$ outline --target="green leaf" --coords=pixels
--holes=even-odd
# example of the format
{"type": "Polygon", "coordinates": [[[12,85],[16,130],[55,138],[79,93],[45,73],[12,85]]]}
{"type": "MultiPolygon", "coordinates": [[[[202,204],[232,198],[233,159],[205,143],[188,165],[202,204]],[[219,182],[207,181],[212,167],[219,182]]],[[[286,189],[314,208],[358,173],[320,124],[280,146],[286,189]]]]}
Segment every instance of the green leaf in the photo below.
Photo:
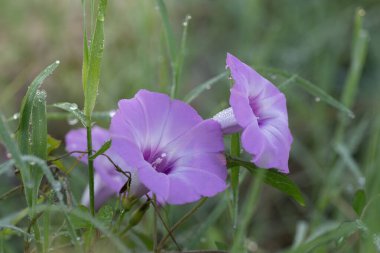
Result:
{"type": "Polygon", "coordinates": [[[172,67],[173,67],[174,63],[174,61],[176,58],[176,51],[175,40],[171,26],[169,21],[169,17],[167,9],[165,4],[163,0],[156,0],[157,6],[161,16],[164,28],[165,36],[167,44],[168,52],[172,67]]]}
{"type": "Polygon", "coordinates": [[[78,119],[82,124],[85,128],[87,126],[86,121],[86,119],[84,113],[78,108],[77,104],[73,103],[64,102],[62,103],[56,103],[51,106],[53,106],[57,108],[59,108],[66,111],[70,113],[78,119]]]}
{"type": "Polygon", "coordinates": [[[99,4],[97,17],[95,29],[91,42],[88,65],[87,75],[88,76],[82,79],[87,82],[84,85],[85,102],[84,111],[87,118],[90,118],[96,102],[96,98],[98,93],[98,88],[100,80],[101,64],[102,59],[103,55],[104,45],[104,25],[105,13],[107,4],[107,0],[100,0],[99,4]]]}
{"type": "Polygon", "coordinates": [[[58,67],[60,61],[56,61],[45,69],[36,77],[28,88],[28,90],[23,100],[20,112],[20,122],[18,132],[18,140],[20,148],[21,153],[27,154],[29,151],[29,144],[30,134],[29,130],[30,122],[32,115],[32,110],[37,91],[41,85],[44,80],[58,67]]]}
{"type": "MultiPolygon", "coordinates": [[[[32,140],[30,152],[33,155],[42,159],[43,160],[47,160],[47,130],[46,107],[46,92],[38,90],[36,93],[36,97],[34,103],[32,111],[31,127],[31,140],[32,140]]],[[[42,171],[37,166],[31,166],[31,175],[32,173],[34,191],[33,201],[37,201],[37,197],[39,189],[43,175],[42,171]]]]}
{"type": "MultiPolygon", "coordinates": [[[[231,180],[232,196],[232,209],[233,223],[233,227],[236,228],[237,227],[238,219],[238,214],[239,186],[239,182],[240,166],[236,166],[236,167],[231,168],[230,175],[231,180]]],[[[241,148],[240,143],[240,137],[239,133],[236,133],[231,135],[231,155],[235,157],[240,157],[240,152],[241,148]]]]}
{"type": "Polygon", "coordinates": [[[216,248],[219,250],[227,250],[229,249],[229,245],[225,242],[217,241],[215,241],[216,248]]]}
{"type": "Polygon", "coordinates": [[[173,81],[171,89],[171,97],[176,98],[178,92],[180,79],[181,77],[184,60],[186,52],[186,47],[187,35],[188,25],[191,18],[191,16],[187,15],[183,23],[183,29],[180,47],[175,63],[174,71],[173,76],[173,81]]]}
{"type": "Polygon", "coordinates": [[[366,57],[368,49],[369,40],[369,36],[367,31],[363,29],[362,24],[362,20],[365,12],[360,8],[356,11],[355,20],[355,30],[354,30],[351,56],[350,67],[344,87],[342,94],[341,100],[343,104],[349,108],[351,108],[353,104],[355,96],[356,96],[359,83],[366,57]]]}
{"type": "Polygon", "coordinates": [[[33,238],[33,235],[32,235],[20,228],[12,225],[6,224],[1,224],[0,222],[0,236],[8,235],[17,234],[28,237],[29,238],[33,238]]]}
{"type": "Polygon", "coordinates": [[[360,190],[357,190],[354,196],[353,203],[352,205],[354,209],[358,216],[360,216],[367,202],[366,199],[366,195],[364,190],[362,189],[358,189],[360,190]]]}
{"type": "Polygon", "coordinates": [[[53,151],[57,149],[58,149],[61,144],[61,141],[49,135],[47,137],[47,150],[48,154],[49,154],[53,151]]]}
{"type": "Polygon", "coordinates": [[[301,192],[296,184],[287,176],[272,169],[259,169],[253,164],[249,162],[234,158],[230,157],[227,157],[228,168],[237,166],[241,166],[245,168],[255,176],[257,176],[260,171],[264,171],[264,175],[263,182],[277,189],[291,197],[296,201],[302,206],[305,206],[305,202],[301,192]]]}
{"type": "Polygon", "coordinates": [[[152,251],[153,249],[153,242],[151,236],[146,234],[142,232],[135,230],[130,231],[139,239],[146,248],[147,249],[152,251]]]}
{"type": "Polygon", "coordinates": [[[100,155],[104,153],[111,147],[112,141],[113,140],[107,140],[109,141],[105,142],[97,152],[91,156],[90,157],[91,160],[93,160],[100,155]]]}
{"type": "Polygon", "coordinates": [[[323,90],[314,84],[307,80],[302,78],[297,75],[281,70],[273,68],[261,67],[255,68],[266,77],[274,83],[277,83],[279,78],[285,81],[277,87],[284,92],[285,87],[289,87],[289,84],[293,84],[304,90],[304,91],[326,103],[342,112],[348,116],[352,118],[354,117],[354,113],[348,108],[343,104],[328,94],[323,90]],[[275,79],[270,77],[277,77],[275,79]]]}
{"type": "Polygon", "coordinates": [[[287,251],[289,253],[300,253],[313,252],[314,249],[321,245],[325,245],[332,241],[337,240],[350,235],[355,232],[359,230],[365,230],[364,226],[360,220],[356,220],[358,221],[347,222],[343,223],[339,226],[326,232],[319,236],[302,244],[298,247],[294,249],[287,251]]]}
{"type": "MultiPolygon", "coordinates": [[[[69,215],[69,218],[74,228],[77,229],[87,228],[91,227],[91,223],[78,217],[79,216],[73,215],[71,212],[69,215]]],[[[74,209],[84,213],[89,212],[88,208],[86,206],[80,205],[74,209]]]]}
{"type": "Polygon", "coordinates": [[[227,77],[228,72],[224,72],[220,74],[197,86],[188,93],[183,99],[186,103],[190,103],[195,99],[202,93],[207,90],[210,90],[214,84],[215,84],[224,78],[227,77]]]}
{"type": "Polygon", "coordinates": [[[114,213],[113,208],[109,205],[105,205],[101,207],[96,216],[98,220],[103,222],[104,224],[109,225],[110,225],[113,219],[114,213]]]}
{"type": "Polygon", "coordinates": [[[5,125],[5,120],[2,114],[0,112],[0,139],[4,144],[9,154],[13,158],[8,163],[15,163],[16,167],[20,169],[21,177],[24,187],[25,194],[28,206],[32,204],[32,185],[30,173],[28,166],[22,158],[21,152],[15,142],[12,138],[9,130],[6,124],[5,125]]]}

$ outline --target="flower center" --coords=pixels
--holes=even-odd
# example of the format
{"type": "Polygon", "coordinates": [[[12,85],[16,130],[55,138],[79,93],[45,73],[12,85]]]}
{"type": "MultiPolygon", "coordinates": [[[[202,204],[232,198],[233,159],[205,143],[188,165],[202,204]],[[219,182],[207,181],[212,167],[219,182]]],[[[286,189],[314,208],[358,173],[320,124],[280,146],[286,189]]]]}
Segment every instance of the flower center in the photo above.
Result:
{"type": "Polygon", "coordinates": [[[156,154],[158,155],[154,155],[151,157],[146,157],[145,160],[150,163],[153,168],[160,173],[169,174],[172,168],[172,167],[169,163],[168,159],[167,158],[167,153],[163,152],[161,153],[156,154]]]}
{"type": "Polygon", "coordinates": [[[260,126],[261,126],[261,122],[259,114],[260,114],[259,111],[258,105],[255,99],[256,98],[254,98],[250,96],[248,99],[249,99],[249,104],[251,109],[253,113],[256,118],[259,125],[260,126]]]}

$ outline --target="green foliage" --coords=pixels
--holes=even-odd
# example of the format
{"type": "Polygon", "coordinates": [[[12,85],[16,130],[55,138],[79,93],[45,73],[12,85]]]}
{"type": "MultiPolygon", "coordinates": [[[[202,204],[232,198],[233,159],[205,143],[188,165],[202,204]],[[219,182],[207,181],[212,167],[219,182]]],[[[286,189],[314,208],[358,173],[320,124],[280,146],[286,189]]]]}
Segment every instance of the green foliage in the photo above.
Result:
{"type": "Polygon", "coordinates": [[[112,142],[112,140],[109,140],[107,141],[101,146],[99,150],[95,151],[97,152],[95,153],[91,156],[90,157],[91,160],[93,160],[100,155],[101,155],[107,151],[111,146],[112,142]]]}
{"type": "Polygon", "coordinates": [[[87,127],[86,118],[83,112],[78,108],[77,104],[65,102],[62,103],[56,103],[51,106],[53,106],[59,108],[68,112],[71,114],[81,122],[84,127],[87,127]]]}
{"type": "Polygon", "coordinates": [[[251,173],[256,177],[259,173],[263,173],[264,177],[263,178],[263,182],[273,187],[290,196],[302,206],[305,206],[305,201],[303,197],[301,192],[298,187],[289,177],[284,174],[280,173],[275,170],[258,169],[254,164],[236,158],[228,157],[227,160],[229,169],[232,169],[237,166],[241,166],[247,169],[251,173]]]}
{"type": "Polygon", "coordinates": [[[364,190],[361,189],[357,191],[356,192],[354,196],[353,202],[352,204],[354,209],[358,216],[360,216],[366,204],[366,195],[364,190]]]}
{"type": "MultiPolygon", "coordinates": [[[[86,242],[94,251],[137,252],[154,250],[154,234],[163,235],[167,240],[163,248],[172,251],[174,244],[166,227],[173,232],[173,237],[184,250],[216,248],[233,252],[257,251],[264,252],[377,252],[379,248],[379,165],[380,135],[378,91],[380,54],[378,13],[380,5],[370,0],[365,0],[360,3],[367,11],[358,7],[356,2],[320,1],[313,3],[297,1],[273,2],[237,0],[233,5],[227,0],[205,2],[195,1],[130,1],[110,2],[106,33],[103,19],[107,1],[83,0],[83,41],[78,41],[78,17],[79,3],[60,3],[33,1],[5,1],[0,9],[2,29],[0,48],[6,48],[0,60],[0,107],[6,118],[0,115],[0,139],[8,154],[0,163],[0,174],[3,179],[0,188],[0,252],[21,252],[26,245],[31,251],[52,252],[84,252],[86,242]],[[291,130],[294,138],[290,162],[292,182],[287,176],[271,170],[259,169],[239,156],[235,138],[229,161],[231,186],[236,194],[239,186],[240,201],[225,193],[210,199],[196,212],[186,216],[187,206],[158,207],[166,226],[159,220],[155,231],[152,224],[153,207],[143,217],[139,208],[144,203],[137,201],[127,212],[117,200],[111,201],[92,216],[88,208],[79,205],[78,200],[88,180],[77,160],[62,158],[51,163],[46,161],[66,156],[59,142],[67,131],[66,121],[74,117],[89,128],[93,120],[103,126],[108,124],[117,100],[130,97],[140,88],[170,91],[172,97],[179,97],[191,104],[206,118],[228,105],[228,74],[224,69],[225,51],[230,51],[253,66],[286,94],[291,130]],[[79,65],[81,55],[75,46],[83,44],[82,82],[86,100],[84,113],[74,103],[53,104],[66,112],[46,112],[44,94],[39,94],[42,83],[59,64],[54,62],[36,77],[27,91],[19,111],[20,96],[32,73],[49,57],[59,54],[63,64],[51,79],[56,86],[48,86],[49,101],[74,101],[81,105],[78,81],[81,69],[79,65]],[[294,204],[283,195],[261,187],[264,183],[290,196],[302,205],[309,203],[306,208],[294,204]],[[119,235],[132,218],[139,221],[124,235],[119,235]],[[26,209],[20,195],[23,191],[30,207],[26,209]],[[12,174],[21,175],[21,184],[10,178],[12,174]],[[50,131],[58,140],[46,135],[48,122],[50,131]],[[193,15],[191,27],[188,31],[189,14],[193,15]],[[240,173],[232,167],[246,167],[240,173]],[[101,4],[99,10],[95,11],[96,2],[101,4]],[[235,213],[229,212],[232,201],[235,213]],[[100,111],[94,112],[95,101],[100,111]],[[41,175],[45,178],[38,186],[41,175]],[[13,126],[19,118],[18,128],[13,126]],[[108,52],[103,55],[104,45],[108,52]],[[98,90],[102,95],[97,99],[98,90]]],[[[108,142],[90,156],[90,161],[107,151],[112,142],[108,142]]]]}
{"type": "Polygon", "coordinates": [[[52,74],[54,70],[58,67],[60,61],[56,61],[50,65],[45,69],[36,77],[28,88],[26,95],[24,96],[20,111],[20,122],[18,132],[18,140],[21,152],[27,154],[29,151],[30,130],[29,128],[31,123],[32,115],[32,110],[37,93],[39,88],[43,82],[48,76],[52,74]]]}
{"type": "MultiPolygon", "coordinates": [[[[91,118],[92,111],[93,111],[98,93],[98,90],[100,79],[101,62],[103,57],[104,45],[104,22],[107,3],[107,0],[100,0],[99,5],[96,22],[95,30],[91,39],[91,43],[90,48],[87,54],[85,49],[84,63],[83,66],[86,67],[87,63],[86,57],[88,53],[88,68],[83,71],[84,75],[83,80],[83,84],[85,97],[85,101],[84,112],[87,118],[91,118]]],[[[86,48],[86,46],[83,47],[86,48]]]]}

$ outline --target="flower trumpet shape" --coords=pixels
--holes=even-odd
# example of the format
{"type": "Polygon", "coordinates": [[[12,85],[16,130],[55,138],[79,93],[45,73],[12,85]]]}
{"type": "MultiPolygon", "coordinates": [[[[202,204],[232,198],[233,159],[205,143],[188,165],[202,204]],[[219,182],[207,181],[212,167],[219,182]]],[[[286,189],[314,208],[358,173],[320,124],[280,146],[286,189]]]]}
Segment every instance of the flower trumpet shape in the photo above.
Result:
{"type": "Polygon", "coordinates": [[[196,201],[203,197],[211,197],[222,191],[227,187],[225,182],[227,174],[222,131],[220,125],[212,119],[203,120],[193,108],[187,104],[178,100],[172,100],[166,95],[145,90],[141,90],[131,99],[119,100],[118,109],[112,119],[110,128],[113,149],[123,160],[128,167],[136,169],[139,180],[151,193],[156,195],[160,202],[172,204],[182,204],[196,201]]]}
{"type": "MultiPolygon", "coordinates": [[[[116,196],[122,187],[127,183],[128,175],[134,176],[132,175],[136,172],[127,167],[122,159],[111,148],[105,152],[106,156],[100,155],[94,161],[95,172],[94,179],[95,207],[97,209],[112,196],[116,196]],[[117,171],[117,169],[113,163],[114,163],[118,165],[119,168],[123,168],[124,172],[129,174],[123,174],[117,171]]],[[[69,152],[76,152],[71,154],[87,165],[87,155],[84,153],[87,149],[87,141],[86,129],[82,128],[82,129],[71,130],[66,136],[66,150],[69,152]]],[[[108,130],[96,126],[92,128],[92,142],[94,150],[98,150],[106,141],[110,140],[111,136],[108,130]]],[[[131,182],[129,194],[140,197],[146,193],[147,189],[137,181],[137,178],[131,182]]],[[[89,187],[87,186],[82,196],[81,204],[88,206],[89,204],[89,187]]]]}
{"type": "MultiPolygon", "coordinates": [[[[106,153],[121,169],[131,173],[131,194],[139,197],[144,193],[155,194],[160,203],[177,204],[183,204],[196,201],[203,197],[212,197],[226,188],[226,179],[227,173],[224,152],[223,136],[220,125],[212,119],[203,120],[192,107],[178,100],[172,100],[166,95],[145,90],[140,90],[134,98],[119,100],[118,109],[112,119],[109,132],[103,129],[103,143],[110,137],[112,141],[112,146],[106,153]]],[[[111,189],[116,193],[125,185],[126,179],[124,175],[116,170],[107,158],[99,156],[95,159],[94,167],[101,180],[99,188],[104,190],[111,189]]],[[[81,132],[81,137],[71,137],[75,131],[84,131],[84,129],[70,131],[66,139],[68,151],[82,148],[85,141],[85,134],[81,132]]],[[[96,140],[98,130],[94,129],[92,140],[96,140]]],[[[93,141],[95,150],[96,141],[93,141]]]]}
{"type": "Polygon", "coordinates": [[[252,162],[262,168],[275,168],[284,173],[289,173],[288,164],[290,148],[292,141],[292,136],[288,126],[288,117],[286,105],[286,99],[283,93],[280,92],[278,88],[247,65],[232,55],[227,53],[226,63],[231,72],[231,76],[234,82],[232,88],[229,102],[231,107],[220,112],[212,118],[219,122],[224,133],[232,133],[242,131],[241,140],[243,148],[253,156],[252,162]]]}

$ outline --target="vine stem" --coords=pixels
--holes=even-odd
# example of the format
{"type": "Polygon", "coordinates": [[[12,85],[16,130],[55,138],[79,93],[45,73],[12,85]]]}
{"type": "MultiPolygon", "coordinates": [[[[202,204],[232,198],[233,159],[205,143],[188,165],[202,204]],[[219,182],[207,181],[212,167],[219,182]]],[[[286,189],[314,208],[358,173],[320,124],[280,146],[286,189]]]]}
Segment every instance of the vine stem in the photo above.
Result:
{"type": "Polygon", "coordinates": [[[158,245],[157,249],[159,253],[160,252],[165,244],[165,243],[176,229],[182,224],[196,212],[202,205],[206,202],[207,198],[203,198],[189,211],[176,223],[173,226],[168,232],[158,245]]]}
{"type": "MultiPolygon", "coordinates": [[[[90,158],[92,154],[92,134],[91,123],[89,125],[88,123],[86,128],[87,132],[87,153],[89,176],[89,191],[90,205],[90,209],[92,216],[95,216],[94,187],[94,168],[93,159],[90,158]]],[[[91,122],[91,120],[87,120],[89,121],[91,122]]]]}

